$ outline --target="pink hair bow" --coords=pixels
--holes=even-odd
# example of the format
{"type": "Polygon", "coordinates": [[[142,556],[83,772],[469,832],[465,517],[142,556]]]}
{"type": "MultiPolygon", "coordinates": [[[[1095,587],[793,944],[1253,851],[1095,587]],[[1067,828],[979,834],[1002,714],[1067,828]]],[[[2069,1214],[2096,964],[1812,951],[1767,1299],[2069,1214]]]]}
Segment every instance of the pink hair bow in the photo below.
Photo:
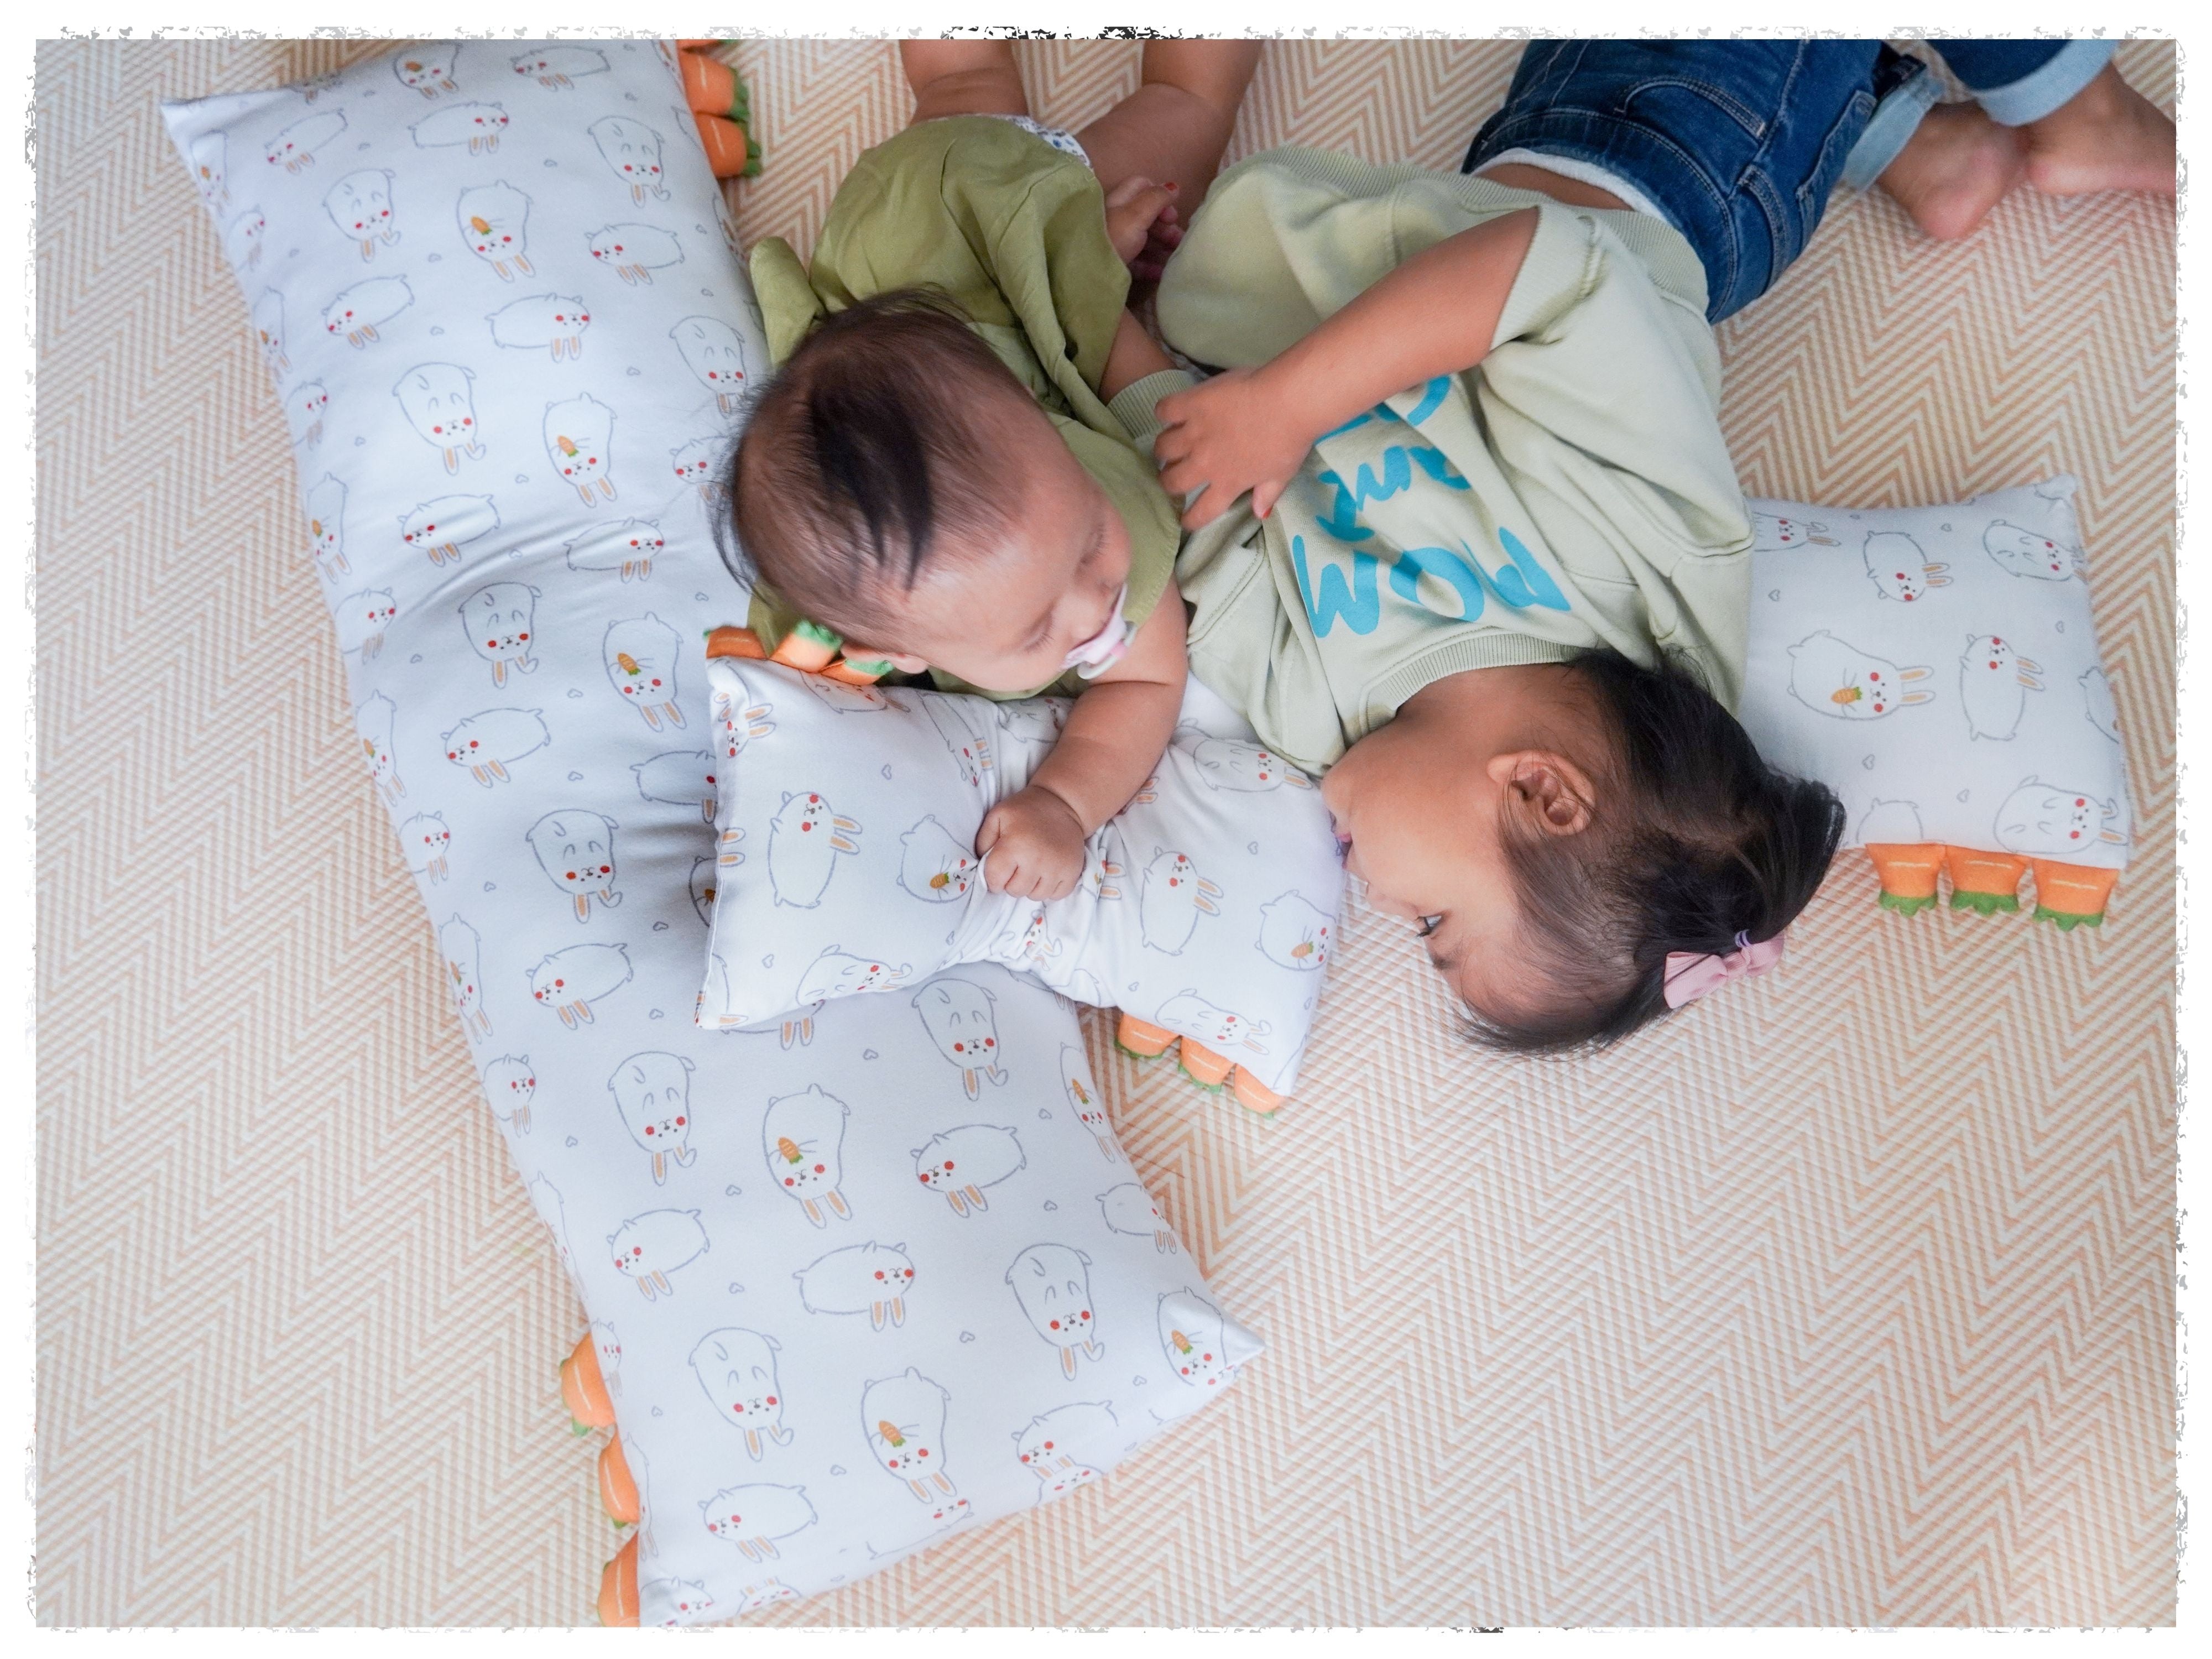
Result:
{"type": "Polygon", "coordinates": [[[1669,1009],[1677,1009],[1731,981],[1761,974],[1783,959],[1785,935],[1779,933],[1767,940],[1752,943],[1746,932],[1739,932],[1735,937],[1735,950],[1724,954],[1669,952],[1665,963],[1664,999],[1669,1009]]]}

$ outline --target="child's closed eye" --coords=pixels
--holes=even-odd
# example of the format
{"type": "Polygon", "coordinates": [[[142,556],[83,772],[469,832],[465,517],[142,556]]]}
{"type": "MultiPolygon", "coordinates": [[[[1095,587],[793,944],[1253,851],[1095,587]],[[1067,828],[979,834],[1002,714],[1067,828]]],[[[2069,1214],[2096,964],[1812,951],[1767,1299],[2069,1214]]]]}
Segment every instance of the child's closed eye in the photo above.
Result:
{"type": "Polygon", "coordinates": [[[1422,916],[1419,921],[1418,936],[1425,939],[1435,932],[1443,919],[1441,914],[1422,916]]]}

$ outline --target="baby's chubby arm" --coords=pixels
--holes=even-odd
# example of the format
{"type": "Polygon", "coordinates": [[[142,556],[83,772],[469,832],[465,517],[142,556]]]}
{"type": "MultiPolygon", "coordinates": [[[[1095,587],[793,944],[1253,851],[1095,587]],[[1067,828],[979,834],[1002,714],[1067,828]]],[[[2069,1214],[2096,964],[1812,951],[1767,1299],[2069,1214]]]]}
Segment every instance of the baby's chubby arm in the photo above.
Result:
{"type": "Polygon", "coordinates": [[[1179,715],[1187,669],[1184,606],[1176,586],[1170,581],[1121,662],[1100,676],[1075,700],[1054,748],[1038,766],[1030,785],[994,806],[981,825],[975,848],[988,855],[984,872],[988,889],[1048,902],[1067,896],[1081,878],[1087,837],[1127,804],[1158,763],[1179,715]]]}
{"type": "Polygon", "coordinates": [[[1164,425],[1153,443],[1164,486],[1177,497],[1203,490],[1182,515],[1183,527],[1193,530],[1218,518],[1249,489],[1255,516],[1265,519],[1319,436],[1395,393],[1442,374],[1463,372],[1487,356],[1509,296],[1537,228],[1538,211],[1526,208],[1448,237],[1401,264],[1278,356],[1252,369],[1233,369],[1160,401],[1156,410],[1164,425]]]}

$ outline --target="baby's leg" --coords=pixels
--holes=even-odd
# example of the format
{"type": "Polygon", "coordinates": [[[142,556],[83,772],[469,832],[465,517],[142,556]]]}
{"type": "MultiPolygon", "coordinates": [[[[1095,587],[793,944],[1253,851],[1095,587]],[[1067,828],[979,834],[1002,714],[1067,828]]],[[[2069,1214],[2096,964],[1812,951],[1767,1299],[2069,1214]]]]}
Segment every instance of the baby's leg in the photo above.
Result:
{"type": "Polygon", "coordinates": [[[1108,193],[1131,177],[1177,185],[1184,214],[1195,210],[1217,171],[1234,127],[1241,101],[1256,67],[1261,46],[1257,41],[1152,40],[1145,44],[1139,88],[1077,135],[1108,193]]]}
{"type": "Polygon", "coordinates": [[[968,114],[1029,114],[1026,99],[1010,44],[1003,41],[906,40],[900,42],[902,64],[917,100],[910,125],[947,116],[968,114]]]}

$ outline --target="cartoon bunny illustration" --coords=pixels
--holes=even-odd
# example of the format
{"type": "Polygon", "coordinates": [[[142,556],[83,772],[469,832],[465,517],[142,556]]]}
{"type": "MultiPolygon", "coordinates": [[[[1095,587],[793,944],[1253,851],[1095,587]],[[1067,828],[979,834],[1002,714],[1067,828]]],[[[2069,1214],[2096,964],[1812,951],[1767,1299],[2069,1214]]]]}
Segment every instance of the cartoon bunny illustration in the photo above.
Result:
{"type": "Polygon", "coordinates": [[[902,1243],[886,1245],[871,1242],[831,1251],[793,1275],[799,1286],[802,1306],[811,1314],[855,1315],[866,1313],[875,1331],[904,1325],[906,1296],[911,1292],[916,1270],[902,1243]]]}
{"type": "Polygon", "coordinates": [[[351,593],[337,602],[332,611],[343,654],[356,655],[363,661],[374,660],[381,652],[385,629],[396,616],[396,604],[389,589],[376,589],[351,593]]]}
{"type": "Polygon", "coordinates": [[[289,175],[315,165],[315,150],[337,137],[348,125],[343,111],[331,111],[309,116],[264,139],[263,148],[266,161],[271,166],[281,166],[289,175]]]}
{"type": "Polygon", "coordinates": [[[842,1145],[849,1109],[838,1098],[812,1084],[805,1091],[774,1098],[769,1103],[762,1129],[764,1160],[773,1182],[798,1203],[811,1225],[826,1229],[829,1215],[849,1220],[852,1213],[840,1190],[842,1176],[842,1145]]]}
{"type": "Polygon", "coordinates": [[[2098,732],[2116,744],[2121,742],[2116,702],[2105,670],[2100,666],[2092,666],[2076,679],[2083,696],[2086,718],[2098,732]]]}
{"type": "Polygon", "coordinates": [[[993,943],[993,950],[1005,959],[1023,967],[1041,968],[1058,959],[1063,952],[1062,942],[1049,936],[1047,924],[1048,907],[1041,903],[1031,906],[1019,916],[1014,925],[993,943]]]}
{"type": "Polygon", "coordinates": [[[457,473],[462,454],[477,459],[484,454],[473,402],[471,371],[451,363],[426,363],[408,371],[392,389],[409,423],[427,443],[441,452],[447,472],[457,473]]]}
{"type": "Polygon", "coordinates": [[[884,962],[848,953],[834,945],[825,949],[807,968],[794,994],[798,1003],[818,1006],[832,999],[876,990],[901,982],[911,975],[910,965],[902,964],[894,969],[884,962]]]}
{"type": "Polygon", "coordinates": [[[399,827],[402,848],[410,872],[425,878],[433,884],[442,883],[448,875],[447,857],[452,835],[441,813],[416,814],[399,827]]]}
{"type": "Polygon", "coordinates": [[[225,135],[216,131],[194,139],[189,147],[190,165],[205,205],[211,213],[228,204],[225,135]]]}
{"type": "Polygon", "coordinates": [[[615,821],[587,808],[558,809],[540,817],[526,834],[526,840],[548,879],[572,900],[579,923],[588,922],[593,896],[609,909],[620,905],[614,847],[615,821]]]}
{"type": "Polygon", "coordinates": [[[356,730],[371,775],[381,798],[390,805],[406,794],[405,787],[398,774],[393,741],[393,729],[397,709],[392,700],[380,692],[365,700],[355,711],[356,730]]]}
{"type": "Polygon", "coordinates": [[[539,710],[486,709],[465,717],[441,738],[449,763],[467,769],[480,786],[489,787],[510,780],[507,767],[545,746],[550,739],[539,710]]]}
{"type": "Polygon", "coordinates": [[[414,297],[406,279],[399,277],[372,278],[343,290],[326,307],[322,314],[325,331],[334,337],[343,337],[358,350],[380,339],[378,329],[412,305],[414,297]]]}
{"type": "Polygon", "coordinates": [[[837,856],[856,854],[862,827],[857,821],[836,814],[826,798],[818,793],[799,794],[785,792],[781,806],[771,822],[768,854],[768,872],[775,904],[805,909],[817,907],[833,874],[837,856]]]}
{"type": "Polygon", "coordinates": [[[509,124],[509,118],[502,106],[495,103],[471,102],[445,107],[409,128],[416,147],[426,149],[465,146],[471,155],[496,152],[501,135],[509,124]]]}
{"type": "MultiPolygon", "coordinates": [[[[872,1536],[865,1542],[871,1561],[880,1563],[901,1557],[941,1537],[960,1525],[975,1518],[976,1512],[967,1498],[950,1498],[936,1503],[922,1512],[919,1523],[922,1528],[919,1534],[903,1538],[901,1541],[879,1543],[872,1536]]],[[[896,1526],[891,1530],[903,1532],[912,1529],[896,1526]]]]}
{"type": "Polygon", "coordinates": [[[1949,586],[1948,564],[1927,561],[1918,543],[1910,536],[1899,532],[1877,532],[1868,534],[1862,551],[1868,576],[1882,599],[1916,602],[1932,589],[1949,586]]]}
{"type": "Polygon", "coordinates": [[[1920,845],[1927,841],[1916,803],[1877,799],[1871,801],[1858,826],[1856,838],[1858,844],[1920,845]]]}
{"type": "Polygon", "coordinates": [[[330,398],[323,382],[318,380],[301,383],[286,397],[285,406],[288,421],[298,434],[295,442],[306,448],[319,447],[324,432],[324,419],[330,398]]]}
{"type": "Polygon", "coordinates": [[[266,230],[266,219],[258,205],[248,207],[234,217],[224,229],[225,250],[234,267],[243,270],[257,269],[261,261],[266,230]]]}
{"type": "Polygon", "coordinates": [[[747,381],[745,352],[742,337],[726,323],[711,317],[696,315],[683,319],[669,331],[685,365],[703,386],[716,395],[719,411],[726,417],[738,412],[739,397],[747,381]]]}
{"type": "Polygon", "coordinates": [[[476,654],[489,664],[495,687],[504,687],[510,665],[519,673],[533,673],[538,665],[532,654],[532,634],[538,590],[519,582],[495,582],[475,591],[456,610],[465,634],[476,654]]]}
{"type": "Polygon", "coordinates": [[[980,862],[970,847],[957,841],[932,814],[899,836],[902,850],[899,885],[909,895],[929,903],[948,903],[964,897],[979,878],[980,862]]]}
{"type": "Polygon", "coordinates": [[[630,766],[641,797],[647,800],[674,805],[699,804],[704,823],[713,823],[718,796],[714,757],[708,750],[668,751],[630,766]]]}
{"type": "Polygon", "coordinates": [[[689,890],[695,911],[702,925],[711,929],[716,890],[716,860],[711,856],[703,856],[695,860],[689,883],[689,890]]]}
{"type": "Polygon", "coordinates": [[[982,1189],[1000,1183],[1026,1167],[1026,1158],[1014,1129],[983,1124],[964,1124],[941,1133],[912,1152],[918,1180],[922,1185],[945,1196],[956,1217],[986,1212],[989,1208],[982,1189]]]}
{"type": "Polygon", "coordinates": [[[1153,1022],[1218,1051],[1237,1046],[1264,1055],[1269,1050],[1254,1039],[1269,1034],[1272,1024],[1265,1020],[1252,1021],[1235,1012],[1218,1007],[1188,988],[1162,1003],[1153,1022]]]}
{"type": "Polygon", "coordinates": [[[606,1083],[622,1121],[635,1143],[650,1156],[655,1185],[665,1184],[668,1160],[672,1158],[679,1167],[690,1168],[697,1156],[689,1142],[690,1130],[689,1094],[692,1061],[674,1054],[652,1050],[631,1055],[622,1062],[606,1083]]]}
{"type": "Polygon", "coordinates": [[[1791,661],[1790,694],[1801,702],[1818,714],[1844,720],[1869,720],[1892,714],[1900,708],[1932,702],[1935,695],[1926,689],[1914,689],[1915,683],[1928,679],[1934,671],[1923,665],[1903,668],[1865,652],[1823,629],[1788,648],[1791,661]]]}
{"type": "Polygon", "coordinates": [[[874,686],[851,684],[817,675],[806,675],[800,683],[830,710],[842,714],[884,712],[892,706],[885,693],[874,686]]]}
{"type": "MultiPolygon", "coordinates": [[[[671,1609],[671,1614],[662,1621],[666,1629],[693,1622],[718,1605],[700,1581],[670,1578],[659,1578],[646,1581],[640,1589],[641,1601],[649,1599],[664,1601],[671,1609]]],[[[754,1610],[750,1607],[740,1607],[738,1612],[754,1610]]]]}
{"type": "Polygon", "coordinates": [[[1106,1225],[1115,1232],[1152,1239],[1159,1254],[1177,1254],[1180,1246],[1159,1209],[1141,1185],[1133,1182],[1121,1184],[1097,1197],[1106,1225]]]}
{"type": "Polygon", "coordinates": [[[863,1389],[860,1412],[870,1449],[885,1473],[903,1482],[917,1501],[928,1504],[958,1494],[945,1469],[944,1429],[948,1395],[944,1388],[910,1365],[898,1376],[871,1382],[863,1389]]]}
{"type": "Polygon", "coordinates": [[[682,263],[683,254],[676,236],[664,230],[640,223],[611,224],[586,235],[587,250],[594,259],[612,268],[627,285],[653,285],[652,271],[682,263]]]}
{"type": "Polygon", "coordinates": [[[393,221],[391,189],[393,175],[389,170],[363,169],[342,178],[324,198],[324,209],[336,229],[359,247],[363,263],[373,262],[377,246],[392,246],[400,237],[393,221]]]}
{"type": "Polygon", "coordinates": [[[575,1265],[566,1226],[564,1204],[558,1190],[542,1173],[532,1177],[527,1183],[527,1191],[534,1208],[553,1235],[562,1266],[574,1278],[575,1265]]]}
{"type": "Polygon", "coordinates": [[[923,708],[956,761],[962,775],[971,787],[981,791],[983,773],[993,769],[992,752],[988,740],[972,730],[954,700],[936,693],[925,692],[919,695],[923,708]]]}
{"type": "Polygon", "coordinates": [[[1960,659],[1960,699],[1972,738],[2008,742],[2014,735],[2025,708],[2027,691],[2043,691],[2043,684],[2033,676],[2040,672],[2039,665],[2019,655],[2015,647],[1996,635],[1970,635],[1960,659]]]}
{"type": "MultiPolygon", "coordinates": [[[[622,1347],[616,1328],[611,1322],[596,1320],[590,1324],[595,1352],[608,1393],[617,1400],[622,1395],[621,1372],[622,1347]]],[[[634,1466],[641,1462],[636,1447],[628,1449],[628,1455],[634,1466]]]]}
{"type": "Polygon", "coordinates": [[[966,1094],[970,1100],[979,1097],[978,1076],[988,1077],[995,1086],[1006,1082],[1006,1073],[1000,1067],[993,994],[967,980],[942,975],[923,986],[911,1000],[933,1042],[947,1061],[961,1070],[966,1094]]]}
{"type": "Polygon", "coordinates": [[[526,1056],[502,1055],[486,1063],[482,1079],[496,1121],[519,1133],[529,1133],[531,1126],[531,1106],[536,1086],[534,1070],[526,1056]]]}
{"type": "Polygon", "coordinates": [[[589,311],[580,298],[548,293],[517,299],[486,318],[495,343],[507,349],[550,350],[552,362],[580,360],[582,335],[591,324],[589,311]]]}
{"type": "Polygon", "coordinates": [[[2110,822],[2120,816],[2117,803],[2047,784],[2031,775],[2010,793],[2000,807],[1994,823],[1996,843],[2006,851],[2029,856],[2077,857],[2099,842],[2125,845],[2126,836],[2110,822]]]}
{"type": "Polygon", "coordinates": [[[643,123],[623,117],[609,116],[594,122],[586,129],[609,168],[617,179],[629,185],[633,203],[641,205],[651,196],[661,201],[670,200],[670,194],[662,181],[662,136],[643,123]]]}
{"type": "Polygon", "coordinates": [[[1082,1052],[1072,1045],[1062,1045],[1060,1067],[1064,1091],[1070,1104],[1082,1123],[1092,1132],[1103,1154],[1109,1163],[1126,1161],[1117,1144],[1103,1098],[1099,1096],[1082,1052]]]}
{"type": "Polygon", "coordinates": [[[348,493],[346,485],[333,476],[327,474],[307,492],[305,502],[311,534],[310,552],[325,579],[351,570],[343,547],[343,518],[348,493]]]}
{"type": "Polygon", "coordinates": [[[696,1210],[658,1209],[631,1216],[606,1240],[616,1269],[635,1283],[647,1302],[674,1294],[668,1276],[709,1251],[710,1243],[696,1210]]]}
{"type": "Polygon", "coordinates": [[[1108,1401],[1073,1402],[1040,1414],[1012,1434],[1018,1461],[1038,1478],[1041,1502],[1102,1477],[1111,1457],[1109,1448],[1119,1435],[1120,1425],[1108,1401]]]}
{"type": "Polygon", "coordinates": [[[402,85],[419,93],[426,99],[435,101],[441,94],[459,92],[453,69],[457,44],[441,42],[415,46],[393,59],[393,72],[402,85]]]}
{"type": "Polygon", "coordinates": [[[997,704],[996,712],[999,727],[1003,733],[1026,744],[1050,744],[1056,741],[1066,710],[1064,699],[1038,698],[997,704]]]}
{"type": "Polygon", "coordinates": [[[593,1022],[592,1003],[606,998],[630,981],[633,971],[624,945],[584,944],[553,951],[526,972],[533,999],[558,1014],[564,1026],[571,1030],[593,1022]]]}
{"type": "Polygon", "coordinates": [[[434,568],[449,561],[459,563],[461,549],[501,527],[501,517],[490,495],[456,495],[441,496],[422,503],[400,520],[402,538],[410,545],[425,550],[434,568]]]}
{"type": "Polygon", "coordinates": [[[750,1484],[726,1488],[698,1503],[707,1529],[723,1541],[736,1545],[747,1560],[757,1562],[780,1555],[774,1540],[789,1536],[814,1524],[817,1517],[802,1487],[768,1484],[750,1484]]]}
{"type": "Polygon", "coordinates": [[[2063,544],[2039,533],[1999,520],[1990,523],[1983,538],[1984,550],[1999,567],[2016,577],[2056,582],[2071,580],[2082,559],[2081,548],[2063,544]]]}
{"type": "Polygon", "coordinates": [[[1059,1349],[1062,1375],[1071,1381],[1077,1376],[1077,1352],[1095,1361],[1104,1356],[1091,1304],[1088,1272],[1091,1259],[1081,1249],[1047,1242],[1027,1248],[1016,1257],[1005,1277],[1024,1313],[1040,1338],[1059,1349]]]}
{"type": "Polygon", "coordinates": [[[748,1455],[756,1462],[764,1456],[764,1438],[780,1446],[792,1443],[794,1432],[782,1425],[784,1406],[776,1360],[781,1346],[769,1334],[742,1328],[725,1328],[708,1332],[691,1350],[689,1360],[702,1389],[720,1416],[743,1432],[748,1455]]]}
{"type": "MultiPolygon", "coordinates": [[[[252,320],[271,376],[279,380],[289,371],[290,365],[287,348],[283,295],[274,289],[265,292],[252,306],[252,320]]],[[[252,210],[255,216],[258,217],[258,209],[252,210]]]]}
{"type": "Polygon", "coordinates": [[[772,733],[775,728],[772,720],[773,706],[769,702],[751,698],[750,690],[738,682],[744,695],[738,698],[718,689],[712,696],[712,710],[724,757],[734,760],[750,742],[772,733]]]}
{"type": "Polygon", "coordinates": [[[1187,1289],[1161,1295],[1158,1305],[1158,1323],[1163,1353],[1182,1382],[1195,1389],[1211,1389],[1235,1378],[1237,1366],[1230,1360],[1225,1324],[1217,1308],[1196,1291],[1187,1289]]]}
{"type": "Polygon", "coordinates": [[[1273,963],[1298,972],[1319,972],[1325,967],[1333,947],[1334,921],[1330,915],[1309,902],[1296,890],[1287,890],[1259,908],[1261,922],[1256,948],[1273,963]]]}
{"type": "Polygon", "coordinates": [[[475,928],[456,914],[437,930],[441,954],[447,970],[448,989],[466,1035],[489,1036],[492,1032],[491,1022],[483,1007],[483,986],[480,971],[480,937],[475,928]]]}
{"type": "Polygon", "coordinates": [[[546,455],[563,478],[575,488],[586,506],[598,505],[593,491],[611,501],[617,493],[611,476],[613,410],[588,394],[547,404],[542,426],[546,455]]]}
{"type": "MultiPolygon", "coordinates": [[[[455,222],[463,241],[471,252],[489,264],[500,281],[512,283],[518,272],[524,276],[536,274],[527,255],[527,223],[532,198],[503,180],[464,189],[455,201],[455,222]]],[[[495,338],[500,325],[494,320],[495,338]]]]}
{"type": "Polygon", "coordinates": [[[551,44],[517,55],[510,60],[511,70],[519,78],[535,79],[545,88],[573,88],[574,79],[606,72],[609,66],[605,55],[596,49],[572,45],[551,44]]]}
{"type": "Polygon", "coordinates": [[[732,1615],[740,1615],[760,1610],[777,1602],[796,1599],[799,1592],[772,1577],[741,1586],[736,1593],[732,1609],[732,1615]]]}
{"type": "Polygon", "coordinates": [[[654,558],[663,550],[665,543],[656,522],[631,519],[612,526],[591,530],[566,544],[565,551],[568,568],[577,571],[618,571],[623,583],[649,579],[654,558]]]}
{"type": "Polygon", "coordinates": [[[1753,552],[1771,552],[1789,550],[1808,544],[1826,546],[1839,544],[1826,534],[1827,525],[1796,520],[1780,515],[1753,511],[1750,514],[1753,532],[1753,552]]]}
{"type": "Polygon", "coordinates": [[[1195,743],[1188,751],[1200,779],[1211,790],[1244,793],[1267,792],[1286,786],[1298,789],[1312,789],[1311,781],[1268,750],[1240,740],[1207,737],[1195,743]]]}
{"type": "Polygon", "coordinates": [[[734,868],[744,863],[744,855],[740,848],[745,834],[742,827],[732,825],[722,831],[717,839],[716,864],[722,868],[734,868]]]}
{"type": "Polygon", "coordinates": [[[1139,931],[1143,946],[1169,955],[1179,955],[1190,941],[1200,915],[1219,915],[1222,888],[1200,875],[1192,860],[1186,854],[1155,847],[1153,858],[1144,872],[1139,901],[1139,931]]]}
{"type": "Polygon", "coordinates": [[[709,512],[726,504],[727,493],[721,481],[724,463],[729,446],[727,439],[719,436],[699,437],[670,451],[672,469],[677,478],[696,487],[702,504],[709,512]]]}

